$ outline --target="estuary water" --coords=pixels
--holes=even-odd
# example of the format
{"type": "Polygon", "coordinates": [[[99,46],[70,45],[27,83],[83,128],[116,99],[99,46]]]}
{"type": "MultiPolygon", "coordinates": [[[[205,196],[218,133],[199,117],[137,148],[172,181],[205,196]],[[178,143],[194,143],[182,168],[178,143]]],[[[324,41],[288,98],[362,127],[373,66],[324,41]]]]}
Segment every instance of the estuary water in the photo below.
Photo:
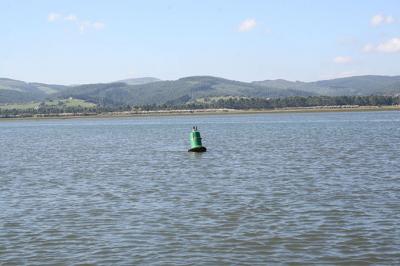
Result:
{"type": "Polygon", "coordinates": [[[22,121],[0,121],[0,265],[259,265],[282,264],[361,264],[400,265],[400,112],[353,112],[349,113],[318,113],[184,116],[22,121]],[[193,125],[198,126],[208,151],[202,154],[188,153],[190,131],[193,125]]]}

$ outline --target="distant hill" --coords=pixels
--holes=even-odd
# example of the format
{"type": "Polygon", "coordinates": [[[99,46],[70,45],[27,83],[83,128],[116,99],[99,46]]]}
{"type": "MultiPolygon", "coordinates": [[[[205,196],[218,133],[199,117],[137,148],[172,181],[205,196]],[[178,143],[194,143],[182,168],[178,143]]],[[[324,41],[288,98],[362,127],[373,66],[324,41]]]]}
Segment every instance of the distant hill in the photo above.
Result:
{"type": "Polygon", "coordinates": [[[152,77],[145,77],[141,78],[136,78],[126,79],[117,81],[115,82],[120,82],[125,83],[129,85],[138,85],[150,83],[154,82],[161,81],[160,79],[152,77]]]}
{"type": "Polygon", "coordinates": [[[55,96],[62,97],[71,97],[99,103],[116,105],[121,104],[139,105],[154,104],[181,104],[189,102],[199,98],[221,96],[269,97],[306,96],[316,95],[314,93],[299,91],[299,90],[271,88],[250,83],[235,81],[209,76],[196,76],[179,79],[174,81],[161,81],[137,85],[129,85],[122,82],[103,84],[92,84],[73,87],[60,92],[55,96]]]}
{"type": "Polygon", "coordinates": [[[193,76],[165,82],[155,78],[144,78],[123,80],[118,82],[95,84],[90,84],[71,86],[53,85],[38,83],[28,83],[16,80],[0,78],[0,103],[21,103],[35,101],[42,101],[46,99],[72,98],[79,99],[98,104],[115,105],[181,104],[192,102],[199,98],[233,96],[244,97],[251,97],[272,98],[294,96],[316,96],[321,95],[332,96],[353,95],[357,96],[380,95],[400,95],[400,76],[360,76],[312,82],[290,81],[280,79],[250,82],[243,82],[208,76],[193,76]]]}
{"type": "Polygon", "coordinates": [[[42,100],[50,95],[58,92],[66,88],[66,86],[58,85],[54,85],[38,83],[28,83],[21,81],[10,79],[4,78],[0,78],[0,103],[16,103],[34,101],[42,100]]]}
{"type": "Polygon", "coordinates": [[[391,96],[400,94],[400,76],[388,76],[367,75],[363,76],[357,76],[342,78],[312,82],[300,82],[298,81],[294,82],[283,80],[273,80],[257,81],[253,83],[258,85],[286,89],[296,89],[315,93],[319,95],[334,96],[339,96],[352,95],[357,96],[380,95],[386,95],[391,96]]]}

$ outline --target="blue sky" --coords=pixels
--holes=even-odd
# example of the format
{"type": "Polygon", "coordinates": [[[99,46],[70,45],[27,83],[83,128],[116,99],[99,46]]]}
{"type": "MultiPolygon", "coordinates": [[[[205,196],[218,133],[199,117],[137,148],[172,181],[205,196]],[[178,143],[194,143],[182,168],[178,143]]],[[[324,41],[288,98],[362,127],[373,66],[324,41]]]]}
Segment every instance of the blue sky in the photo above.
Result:
{"type": "Polygon", "coordinates": [[[128,78],[152,76],[164,79],[175,79],[186,76],[199,75],[210,75],[244,81],[285,78],[283,79],[308,81],[364,74],[400,75],[400,0],[310,1],[249,1],[220,0],[152,1],[50,0],[0,0],[0,76],[28,81],[65,84],[105,82],[128,78]]]}

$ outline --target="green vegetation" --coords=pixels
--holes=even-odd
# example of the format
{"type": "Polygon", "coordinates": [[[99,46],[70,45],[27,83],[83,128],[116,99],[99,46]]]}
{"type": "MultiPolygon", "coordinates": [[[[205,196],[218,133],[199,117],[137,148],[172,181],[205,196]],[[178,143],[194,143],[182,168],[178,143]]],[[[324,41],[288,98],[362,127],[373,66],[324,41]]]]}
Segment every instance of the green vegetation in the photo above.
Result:
{"type": "Polygon", "coordinates": [[[65,114],[72,115],[93,115],[108,112],[131,112],[146,111],[169,110],[185,110],[208,109],[264,110],[270,110],[286,108],[313,107],[368,106],[396,106],[400,105],[400,96],[338,96],[334,97],[324,96],[311,96],[305,97],[293,96],[295,97],[275,98],[259,98],[237,97],[219,97],[203,98],[197,101],[184,104],[140,105],[133,106],[127,105],[97,105],[77,99],[57,100],[52,100],[40,103],[33,103],[22,105],[0,105],[0,117],[28,117],[37,115],[46,116],[65,114]]]}
{"type": "Polygon", "coordinates": [[[395,95],[400,93],[400,76],[388,76],[366,75],[364,76],[357,76],[312,82],[302,82],[298,81],[294,82],[283,80],[269,80],[253,82],[255,84],[262,86],[286,89],[290,88],[291,89],[302,90],[320,95],[329,96],[357,96],[380,95],[395,95]]]}
{"type": "Polygon", "coordinates": [[[287,108],[310,107],[345,106],[385,106],[400,105],[400,96],[336,96],[332,97],[328,96],[313,96],[305,97],[293,96],[295,97],[275,98],[255,98],[239,97],[209,98],[201,99],[201,101],[180,105],[171,105],[165,104],[160,106],[150,105],[141,106],[141,108],[146,110],[169,109],[219,109],[223,108],[240,110],[257,109],[272,109],[287,108]]]}
{"type": "Polygon", "coordinates": [[[43,103],[45,106],[72,107],[76,107],[91,108],[96,107],[96,104],[84,101],[84,100],[69,98],[70,99],[56,100],[49,100],[43,103]]]}
{"type": "Polygon", "coordinates": [[[10,110],[14,109],[19,110],[25,110],[37,108],[40,104],[40,102],[33,102],[29,103],[13,104],[4,104],[0,105],[0,110],[10,110]]]}
{"type": "Polygon", "coordinates": [[[49,114],[72,113],[94,113],[98,111],[96,105],[79,99],[64,99],[62,100],[50,100],[43,102],[35,102],[20,104],[6,104],[0,105],[0,117],[11,117],[20,115],[23,116],[30,116],[38,114],[49,114]]]}
{"type": "Polygon", "coordinates": [[[399,104],[400,86],[400,77],[376,76],[364,76],[313,82],[293,82],[282,80],[264,81],[248,83],[208,76],[185,77],[174,81],[160,81],[154,78],[137,79],[111,83],[70,86],[51,85],[38,83],[29,83],[8,79],[0,79],[0,117],[62,116],[81,115],[92,115],[109,112],[133,112],[167,110],[224,109],[249,110],[271,110],[285,108],[340,106],[391,106],[399,104]]]}
{"type": "Polygon", "coordinates": [[[0,104],[9,103],[26,103],[36,101],[43,101],[51,95],[60,91],[66,88],[66,86],[58,85],[53,85],[38,83],[28,83],[21,81],[3,78],[0,78],[0,104]]]}
{"type": "Polygon", "coordinates": [[[66,108],[67,107],[78,107],[89,108],[96,107],[96,105],[79,99],[64,99],[62,100],[50,100],[43,102],[33,102],[29,103],[13,104],[4,104],[0,105],[0,110],[13,110],[11,109],[23,110],[43,108],[52,107],[66,108]]]}
{"type": "Polygon", "coordinates": [[[62,91],[54,96],[64,98],[70,97],[82,99],[103,106],[112,106],[129,105],[134,106],[155,104],[160,105],[164,104],[171,105],[180,105],[185,104],[198,98],[217,96],[265,97],[270,97],[307,96],[315,95],[314,93],[310,93],[297,90],[269,88],[250,83],[234,81],[220,78],[203,76],[205,77],[192,77],[184,78],[174,81],[162,81],[149,83],[138,85],[129,85],[123,82],[102,84],[91,84],[72,87],[62,91]]]}
{"type": "Polygon", "coordinates": [[[41,102],[51,99],[66,99],[70,97],[93,103],[99,106],[107,107],[156,105],[179,106],[196,102],[199,98],[228,97],[265,98],[274,98],[320,96],[367,96],[371,95],[390,96],[400,95],[400,76],[361,76],[313,82],[294,82],[283,80],[270,80],[254,82],[243,82],[208,76],[193,76],[171,81],[160,81],[154,78],[148,78],[125,80],[120,82],[71,86],[52,85],[36,83],[29,83],[8,79],[0,79],[0,103],[18,103],[41,102]]]}

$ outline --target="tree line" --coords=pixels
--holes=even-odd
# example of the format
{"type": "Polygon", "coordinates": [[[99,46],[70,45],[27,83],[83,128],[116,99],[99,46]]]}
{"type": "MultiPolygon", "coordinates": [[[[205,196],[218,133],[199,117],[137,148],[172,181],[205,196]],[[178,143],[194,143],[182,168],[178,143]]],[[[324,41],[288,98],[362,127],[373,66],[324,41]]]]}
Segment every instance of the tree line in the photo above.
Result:
{"type": "Polygon", "coordinates": [[[327,106],[383,106],[400,105],[400,96],[307,96],[309,97],[296,96],[292,97],[276,98],[236,98],[232,97],[228,98],[221,98],[217,100],[213,99],[204,99],[204,102],[197,102],[180,105],[162,104],[164,105],[146,105],[140,107],[145,110],[172,109],[218,109],[222,108],[246,110],[251,109],[266,109],[287,108],[327,106]]]}
{"type": "Polygon", "coordinates": [[[14,109],[8,109],[0,106],[0,117],[30,116],[39,115],[54,115],[66,113],[77,115],[85,115],[98,114],[106,112],[141,111],[172,110],[216,109],[222,109],[220,108],[247,110],[250,109],[268,109],[287,108],[329,106],[388,106],[400,104],[400,96],[309,96],[307,97],[295,96],[294,97],[276,98],[242,98],[234,97],[215,99],[206,98],[201,102],[194,102],[183,104],[168,103],[160,105],[142,105],[138,106],[109,104],[106,105],[98,104],[94,107],[45,105],[41,104],[38,108],[14,109]]]}

